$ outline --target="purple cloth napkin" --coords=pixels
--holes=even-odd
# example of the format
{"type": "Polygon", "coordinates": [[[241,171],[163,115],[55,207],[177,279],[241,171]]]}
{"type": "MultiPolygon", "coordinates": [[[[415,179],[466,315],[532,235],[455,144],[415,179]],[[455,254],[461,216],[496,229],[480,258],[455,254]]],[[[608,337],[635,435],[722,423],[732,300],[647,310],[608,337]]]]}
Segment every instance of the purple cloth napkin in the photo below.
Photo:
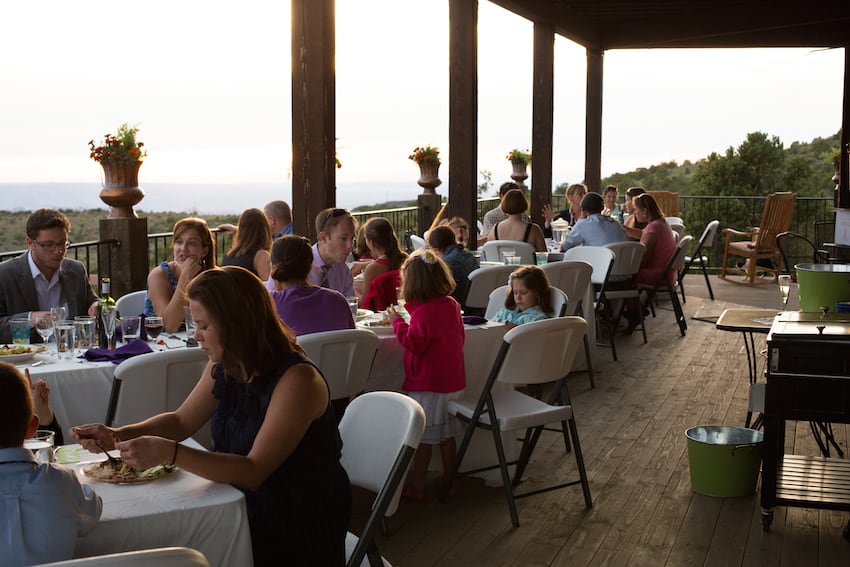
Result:
{"type": "Polygon", "coordinates": [[[464,324],[469,325],[480,325],[485,324],[489,321],[486,318],[478,316],[467,315],[462,317],[464,324]]]}
{"type": "Polygon", "coordinates": [[[114,350],[99,348],[91,348],[85,352],[83,356],[86,360],[94,362],[110,361],[115,364],[119,364],[128,358],[139,355],[152,352],[152,350],[146,342],[140,339],[134,339],[129,343],[114,350]]]}

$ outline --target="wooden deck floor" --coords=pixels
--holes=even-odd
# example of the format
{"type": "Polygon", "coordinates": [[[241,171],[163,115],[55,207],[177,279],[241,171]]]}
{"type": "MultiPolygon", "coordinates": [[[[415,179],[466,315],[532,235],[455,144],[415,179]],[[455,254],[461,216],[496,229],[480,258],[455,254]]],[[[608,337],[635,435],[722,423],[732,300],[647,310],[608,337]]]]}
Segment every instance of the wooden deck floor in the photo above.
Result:
{"type": "MultiPolygon", "coordinates": [[[[461,494],[444,503],[437,503],[432,486],[424,503],[404,501],[389,524],[392,533],[378,540],[383,555],[396,566],[433,565],[672,566],[850,566],[850,544],[840,537],[848,518],[847,513],[778,507],[770,533],[762,530],[759,496],[725,499],[702,496],[691,491],[685,430],[696,425],[743,425],[747,402],[746,359],[740,334],[718,331],[711,320],[728,307],[780,307],[776,285],[755,289],[740,287],[711,278],[717,300],[709,301],[703,280],[692,274],[686,279],[688,335],[680,338],[671,311],[662,309],[648,324],[649,342],[643,345],[639,333],[618,339],[619,362],[611,362],[610,349],[601,349],[597,357],[597,387],[590,390],[586,374],[576,374],[569,381],[594,503],[593,509],[586,509],[578,486],[518,500],[521,528],[512,528],[502,489],[485,487],[481,479],[464,478],[461,494]]],[[[529,487],[550,477],[568,479],[576,476],[573,455],[565,455],[559,435],[545,434],[523,483],[529,487]]],[[[788,425],[788,452],[817,455],[807,424],[788,425]]],[[[356,499],[353,532],[368,512],[366,500],[356,499]]],[[[847,446],[847,429],[842,425],[835,430],[842,448],[847,446]]]]}

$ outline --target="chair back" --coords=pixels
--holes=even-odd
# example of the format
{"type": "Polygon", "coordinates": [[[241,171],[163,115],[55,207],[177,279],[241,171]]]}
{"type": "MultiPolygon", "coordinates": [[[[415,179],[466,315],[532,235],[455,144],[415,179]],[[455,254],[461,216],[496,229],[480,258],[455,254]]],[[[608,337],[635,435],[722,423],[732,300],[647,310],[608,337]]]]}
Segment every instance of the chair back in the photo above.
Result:
{"type": "MultiPolygon", "coordinates": [[[[157,351],[133,357],[124,361],[115,368],[109,402],[104,423],[109,426],[120,426],[141,421],[159,413],[176,410],[186,399],[201,377],[208,362],[207,355],[199,348],[181,348],[172,350],[157,351]]],[[[210,446],[210,434],[207,426],[195,435],[195,440],[206,446],[210,446]]]]}
{"type": "Polygon", "coordinates": [[[380,528],[383,517],[394,514],[398,506],[401,483],[422,437],[425,427],[425,415],[421,406],[413,399],[400,393],[382,391],[365,393],[355,398],[348,406],[338,427],[343,442],[341,462],[347,473],[352,485],[377,493],[370,515],[355,547],[348,558],[348,565],[360,565],[375,536],[380,528]]]}
{"type": "Polygon", "coordinates": [[[606,282],[615,257],[614,251],[609,248],[602,246],[579,246],[568,249],[564,254],[563,261],[584,261],[588,263],[592,266],[591,282],[597,286],[601,286],[606,282]]]}
{"type": "Polygon", "coordinates": [[[494,364],[495,380],[511,384],[540,384],[554,381],[565,377],[569,373],[578,349],[582,343],[588,325],[582,317],[566,316],[527,323],[515,327],[507,332],[503,339],[503,348],[494,364]]]}
{"type": "Polygon", "coordinates": [[[755,250],[773,250],[777,249],[776,237],[779,233],[789,231],[796,201],[796,194],[789,192],[779,192],[768,195],[765,204],[758,230],[753,241],[755,250]]]}
{"type": "Polygon", "coordinates": [[[424,238],[414,234],[410,235],[411,246],[414,251],[423,248],[427,248],[427,243],[424,238]]]}
{"type": "Polygon", "coordinates": [[[343,329],[302,335],[298,337],[298,342],[308,356],[320,369],[328,384],[332,400],[352,397],[364,391],[376,352],[380,343],[378,336],[373,331],[366,329],[343,329]]]}
{"type": "Polygon", "coordinates": [[[646,249],[642,243],[634,241],[628,241],[615,243],[605,245],[605,247],[613,251],[615,256],[610,272],[609,278],[612,276],[632,276],[637,273],[640,268],[642,259],[645,253],[646,249]]]}
{"type": "Polygon", "coordinates": [[[163,548],[148,549],[88,557],[42,564],[42,567],[137,567],[148,567],[153,564],[159,567],[209,567],[209,563],[203,554],[196,550],[184,547],[167,547],[163,548]]]}
{"type": "Polygon", "coordinates": [[[491,266],[482,267],[472,271],[469,275],[469,284],[464,304],[465,308],[479,309],[483,310],[487,307],[489,300],[490,293],[495,289],[506,284],[511,273],[517,269],[517,266],[505,265],[491,266]]]}
{"type": "Polygon", "coordinates": [[[677,244],[677,252],[673,254],[676,258],[676,262],[673,266],[677,271],[677,273],[682,271],[684,268],[686,255],[694,239],[692,235],[684,235],[677,244]]]}
{"type": "Polygon", "coordinates": [[[674,192],[664,191],[647,191],[648,194],[652,195],[654,199],[661,209],[664,215],[667,216],[677,217],[680,215],[679,202],[679,194],[674,192]]]}
{"type": "MultiPolygon", "coordinates": [[[[496,289],[491,292],[486,311],[484,317],[490,321],[505,304],[505,300],[510,290],[510,286],[505,285],[496,289]]],[[[550,285],[550,301],[553,311],[549,315],[554,318],[564,316],[568,303],[568,297],[563,291],[556,287],[550,285]]]]}
{"type": "Polygon", "coordinates": [[[585,261],[556,261],[540,266],[547,276],[551,285],[563,291],[569,299],[565,313],[572,315],[578,315],[581,311],[583,299],[590,284],[594,266],[585,261]]]}
{"type": "Polygon", "coordinates": [[[116,300],[116,308],[121,316],[137,316],[145,313],[145,301],[147,297],[147,290],[142,290],[126,293],[116,300]]]}
{"type": "Polygon", "coordinates": [[[804,236],[793,232],[782,232],[777,235],[777,245],[781,254],[784,273],[794,274],[796,264],[809,262],[818,263],[819,259],[818,251],[814,243],[804,236]]]}
{"type": "Polygon", "coordinates": [[[705,248],[713,246],[719,227],[720,221],[715,219],[709,222],[706,226],[699,240],[693,255],[696,256],[705,248]]]}
{"type": "Polygon", "coordinates": [[[496,262],[504,262],[501,253],[504,250],[513,250],[515,254],[520,257],[520,260],[523,265],[536,265],[536,259],[535,255],[536,249],[530,244],[526,242],[507,240],[493,240],[485,243],[482,248],[482,252],[485,261],[496,262]]]}
{"type": "Polygon", "coordinates": [[[365,308],[380,311],[384,310],[389,306],[395,304],[397,300],[397,294],[396,290],[400,285],[400,270],[394,269],[379,275],[372,279],[361,303],[365,308]]]}

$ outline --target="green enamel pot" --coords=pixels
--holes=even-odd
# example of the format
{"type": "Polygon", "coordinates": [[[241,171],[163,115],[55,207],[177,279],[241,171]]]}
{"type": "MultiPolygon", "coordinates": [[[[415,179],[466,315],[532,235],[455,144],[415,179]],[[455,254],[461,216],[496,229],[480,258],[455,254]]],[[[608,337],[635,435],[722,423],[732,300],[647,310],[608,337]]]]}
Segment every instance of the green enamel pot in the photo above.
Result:
{"type": "Polygon", "coordinates": [[[763,434],[755,430],[730,426],[701,426],[688,429],[686,433],[687,437],[691,484],[694,491],[701,494],[718,497],[735,497],[751,495],[755,492],[759,473],[762,452],[763,434]]]}
{"type": "Polygon", "coordinates": [[[840,264],[799,264],[795,266],[800,300],[800,310],[804,312],[821,312],[821,307],[828,307],[830,312],[835,312],[837,303],[850,301],[850,265],[840,264]]]}

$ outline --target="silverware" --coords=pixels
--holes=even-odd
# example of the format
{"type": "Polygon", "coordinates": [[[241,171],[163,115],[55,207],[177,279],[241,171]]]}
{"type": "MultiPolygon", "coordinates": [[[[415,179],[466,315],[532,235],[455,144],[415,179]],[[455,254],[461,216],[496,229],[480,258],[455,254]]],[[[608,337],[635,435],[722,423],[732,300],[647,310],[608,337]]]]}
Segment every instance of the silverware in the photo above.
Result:
{"type": "Polygon", "coordinates": [[[41,365],[45,363],[45,361],[43,360],[39,360],[30,365],[32,367],[36,367],[41,365]]]}
{"type": "Polygon", "coordinates": [[[95,441],[94,443],[106,456],[109,462],[113,468],[118,468],[124,465],[122,459],[111,456],[106,450],[95,441]]]}

